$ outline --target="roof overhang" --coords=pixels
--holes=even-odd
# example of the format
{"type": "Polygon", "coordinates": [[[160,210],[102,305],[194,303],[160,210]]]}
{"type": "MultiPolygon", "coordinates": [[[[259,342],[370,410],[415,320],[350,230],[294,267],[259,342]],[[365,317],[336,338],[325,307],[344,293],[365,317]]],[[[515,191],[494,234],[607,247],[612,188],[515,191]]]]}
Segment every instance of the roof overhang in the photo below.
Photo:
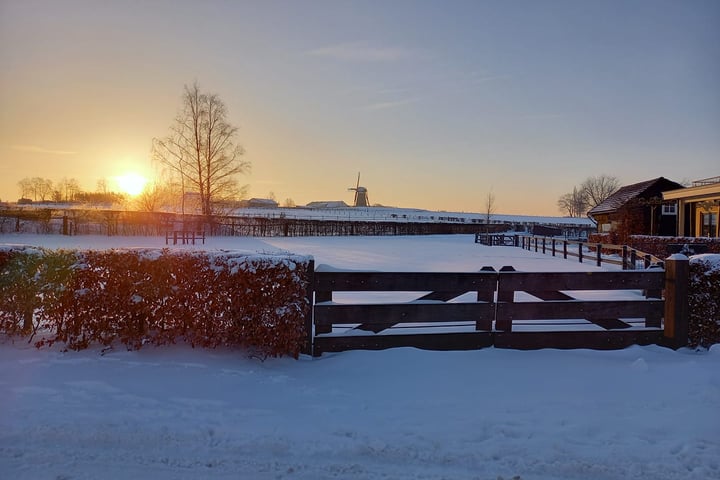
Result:
{"type": "Polygon", "coordinates": [[[693,187],[689,187],[681,189],[666,191],[662,193],[664,200],[682,200],[686,202],[699,202],[709,200],[720,199],[720,183],[699,186],[693,187]]]}

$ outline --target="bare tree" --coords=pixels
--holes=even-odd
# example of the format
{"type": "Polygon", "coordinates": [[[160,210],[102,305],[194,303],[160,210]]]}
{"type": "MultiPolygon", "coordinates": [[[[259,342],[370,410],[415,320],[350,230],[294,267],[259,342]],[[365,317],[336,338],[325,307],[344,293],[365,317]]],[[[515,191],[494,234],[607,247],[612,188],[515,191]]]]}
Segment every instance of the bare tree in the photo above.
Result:
{"type": "Polygon", "coordinates": [[[156,182],[146,185],[142,192],[136,197],[135,202],[137,209],[141,211],[152,212],[158,211],[168,196],[168,191],[171,187],[164,186],[156,182]]]}
{"type": "Polygon", "coordinates": [[[618,190],[620,185],[617,177],[603,174],[598,176],[589,177],[581,184],[580,189],[586,199],[588,209],[591,209],[601,203],[618,190]]]}
{"type": "Polygon", "coordinates": [[[183,209],[185,194],[189,192],[197,194],[200,200],[201,214],[210,216],[216,201],[236,198],[241,191],[238,184],[238,175],[249,172],[250,164],[241,158],[244,152],[243,148],[235,143],[238,129],[227,121],[227,109],[218,95],[202,93],[196,83],[190,87],[186,86],[183,96],[183,107],[170,129],[170,134],[166,137],[153,139],[152,155],[155,160],[170,170],[180,181],[183,209]]]}
{"type": "Polygon", "coordinates": [[[486,229],[486,233],[489,233],[492,216],[495,212],[496,207],[495,202],[495,195],[490,191],[487,195],[484,206],[484,211],[486,218],[485,217],[486,229]]]}
{"type": "Polygon", "coordinates": [[[30,178],[27,177],[22,179],[18,182],[18,186],[20,190],[20,194],[21,198],[30,198],[33,194],[32,182],[30,178]]]}
{"type": "Polygon", "coordinates": [[[51,180],[39,177],[34,177],[29,180],[32,194],[35,201],[39,201],[43,202],[47,200],[52,196],[53,190],[53,183],[51,180]]]}
{"type": "Polygon", "coordinates": [[[578,188],[574,187],[572,192],[564,194],[558,201],[558,206],[561,212],[565,213],[571,217],[582,217],[587,211],[587,199],[582,190],[578,190],[578,188]]]}
{"type": "Polygon", "coordinates": [[[296,207],[296,204],[292,198],[289,197],[285,199],[285,200],[283,203],[283,207],[292,208],[296,207]]]}
{"type": "Polygon", "coordinates": [[[96,192],[102,194],[108,194],[108,182],[106,178],[102,178],[97,180],[96,187],[96,192]]]}
{"type": "Polygon", "coordinates": [[[80,193],[80,189],[79,182],[74,178],[67,179],[69,178],[64,177],[57,184],[57,190],[62,201],[68,202],[72,202],[77,194],[80,193]]]}

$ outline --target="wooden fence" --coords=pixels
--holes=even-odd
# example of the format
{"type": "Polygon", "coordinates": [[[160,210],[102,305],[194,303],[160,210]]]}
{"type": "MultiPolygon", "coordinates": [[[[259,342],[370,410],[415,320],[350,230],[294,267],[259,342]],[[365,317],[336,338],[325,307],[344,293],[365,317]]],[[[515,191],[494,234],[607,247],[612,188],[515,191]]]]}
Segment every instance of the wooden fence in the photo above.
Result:
{"type": "Polygon", "coordinates": [[[662,267],[663,260],[655,256],[624,245],[618,245],[594,243],[549,237],[544,237],[520,235],[517,240],[516,245],[524,249],[554,256],[563,256],[563,258],[576,257],[581,263],[585,261],[595,262],[598,267],[604,263],[622,266],[622,270],[632,270],[640,268],[648,268],[654,265],[662,267]]]}
{"type": "Polygon", "coordinates": [[[511,267],[503,267],[499,272],[488,266],[475,273],[399,272],[315,271],[308,296],[314,299],[308,324],[308,353],[318,356],[323,353],[357,349],[381,349],[405,346],[436,350],[466,350],[491,346],[516,349],[568,348],[616,349],[635,344],[659,344],[677,348],[687,344],[689,264],[687,259],[667,259],[664,269],[657,268],[641,271],[565,272],[517,272],[511,267]]]}

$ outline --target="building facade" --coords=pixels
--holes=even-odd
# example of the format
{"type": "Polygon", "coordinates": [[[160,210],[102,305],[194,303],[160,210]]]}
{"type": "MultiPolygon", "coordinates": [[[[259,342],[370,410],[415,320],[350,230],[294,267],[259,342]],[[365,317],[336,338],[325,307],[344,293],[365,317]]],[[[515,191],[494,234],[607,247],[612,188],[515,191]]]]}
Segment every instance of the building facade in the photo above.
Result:
{"type": "Polygon", "coordinates": [[[663,200],[675,202],[677,211],[676,235],[694,237],[719,237],[720,233],[718,220],[720,216],[720,176],[694,181],[690,187],[663,192],[663,200]]]}

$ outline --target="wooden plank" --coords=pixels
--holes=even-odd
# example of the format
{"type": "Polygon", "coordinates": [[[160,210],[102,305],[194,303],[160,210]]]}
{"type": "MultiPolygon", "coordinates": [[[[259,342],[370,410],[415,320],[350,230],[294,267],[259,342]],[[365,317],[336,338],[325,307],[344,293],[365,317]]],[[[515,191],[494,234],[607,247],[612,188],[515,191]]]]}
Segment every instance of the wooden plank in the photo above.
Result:
{"type": "Polygon", "coordinates": [[[459,297],[467,292],[455,292],[439,291],[431,292],[423,296],[418,298],[417,300],[422,301],[439,301],[446,302],[453,299],[459,297]]]}
{"type": "Polygon", "coordinates": [[[534,290],[526,292],[527,293],[538,298],[542,300],[575,300],[575,298],[564,293],[559,291],[549,290],[534,290]]]}
{"type": "Polygon", "coordinates": [[[464,292],[473,291],[494,291],[497,280],[497,273],[485,271],[479,272],[384,272],[330,272],[316,271],[314,290],[329,291],[429,291],[460,291],[464,292]]]}
{"type": "Polygon", "coordinates": [[[346,337],[338,336],[316,337],[314,348],[314,355],[318,356],[325,352],[338,352],[357,349],[372,350],[379,350],[400,347],[414,347],[419,349],[445,351],[462,350],[473,350],[492,346],[494,333],[488,332],[467,332],[462,333],[414,334],[352,336],[346,337]]]}
{"type": "Polygon", "coordinates": [[[498,291],[543,291],[552,290],[561,291],[584,290],[653,289],[662,289],[664,284],[664,273],[661,269],[657,271],[623,271],[575,272],[499,272],[498,291]]]}
{"type": "Polygon", "coordinates": [[[621,331],[540,332],[513,332],[509,333],[499,332],[495,333],[494,344],[495,348],[502,348],[526,350],[531,350],[544,348],[567,349],[575,349],[582,348],[602,350],[622,349],[632,345],[648,345],[661,343],[663,338],[661,330],[625,330],[621,331]]]}
{"type": "MultiPolygon", "coordinates": [[[[464,292],[432,292],[416,299],[422,301],[437,301],[446,302],[466,293],[464,292]]],[[[359,325],[354,329],[366,331],[371,331],[375,333],[378,333],[384,330],[392,327],[397,324],[394,322],[386,323],[381,324],[373,323],[364,323],[359,325]]],[[[491,326],[486,329],[491,329],[491,326]]],[[[479,326],[478,329],[482,329],[479,326]]]]}
{"type": "Polygon", "coordinates": [[[551,301],[539,302],[497,303],[497,319],[528,320],[580,319],[627,318],[644,318],[662,315],[665,303],[661,300],[644,300],[634,301],[630,300],[590,301],[551,301]]]}
{"type": "Polygon", "coordinates": [[[591,318],[587,320],[607,330],[621,329],[630,328],[630,325],[616,318],[591,318]]]}
{"type": "Polygon", "coordinates": [[[494,314],[494,303],[402,303],[398,304],[315,304],[314,320],[316,327],[338,324],[354,324],[359,322],[366,325],[376,325],[383,326],[389,323],[438,323],[456,321],[476,321],[481,320],[492,321],[494,314]]]}

